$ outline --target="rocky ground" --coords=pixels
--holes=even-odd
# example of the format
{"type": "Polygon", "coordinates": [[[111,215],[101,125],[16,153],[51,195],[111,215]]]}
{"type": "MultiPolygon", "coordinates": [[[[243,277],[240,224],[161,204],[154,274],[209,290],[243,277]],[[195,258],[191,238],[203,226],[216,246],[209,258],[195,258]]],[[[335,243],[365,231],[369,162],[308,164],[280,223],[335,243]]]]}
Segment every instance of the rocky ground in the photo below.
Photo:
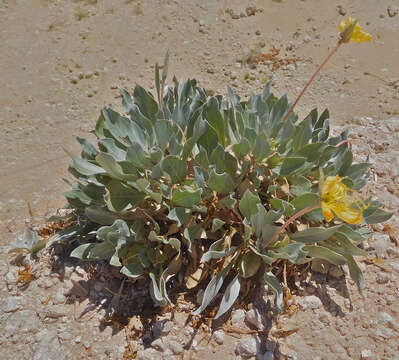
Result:
{"type": "Polygon", "coordinates": [[[398,5],[393,0],[337,2],[271,0],[245,1],[75,0],[68,2],[57,0],[0,0],[0,70],[4,84],[0,93],[0,258],[0,342],[3,359],[121,359],[135,356],[139,359],[327,359],[399,359],[399,306],[397,300],[399,284],[398,218],[399,200],[399,77],[397,38],[399,31],[398,5]],[[63,205],[61,192],[67,188],[60,178],[67,177],[68,158],[62,148],[78,152],[75,136],[87,136],[103,106],[109,103],[119,106],[118,84],[132,89],[136,83],[152,87],[153,63],[161,61],[167,48],[171,54],[171,72],[179,78],[196,77],[204,87],[223,93],[228,82],[243,97],[262,88],[267,79],[274,74],[274,90],[279,94],[286,92],[292,100],[337,39],[336,25],[345,15],[355,15],[373,36],[371,44],[345,45],[326,67],[297,107],[302,116],[314,107],[329,107],[334,131],[350,128],[353,149],[359,160],[369,156],[373,164],[373,177],[365,191],[378,197],[396,215],[386,224],[375,227],[376,234],[364,245],[377,260],[361,261],[367,284],[363,296],[359,295],[353,283],[345,278],[346,269],[315,267],[297,284],[294,311],[275,319],[266,304],[270,294],[264,288],[244,310],[235,310],[226,324],[210,329],[207,324],[186,323],[190,311],[196,304],[179,298],[174,312],[152,313],[146,303],[147,290],[144,283],[132,288],[103,265],[85,268],[65,257],[61,248],[50,254],[43,254],[39,262],[31,261],[29,270],[17,262],[9,263],[8,245],[29,226],[43,224],[46,217],[63,205]],[[127,316],[111,315],[112,309],[118,309],[127,316]]]}

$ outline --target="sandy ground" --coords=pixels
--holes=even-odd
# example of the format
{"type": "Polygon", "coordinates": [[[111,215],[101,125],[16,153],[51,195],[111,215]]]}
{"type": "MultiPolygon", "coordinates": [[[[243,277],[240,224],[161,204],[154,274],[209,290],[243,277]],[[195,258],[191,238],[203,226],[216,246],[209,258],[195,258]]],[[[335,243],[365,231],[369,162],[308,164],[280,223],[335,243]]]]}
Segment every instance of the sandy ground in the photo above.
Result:
{"type": "MultiPolygon", "coordinates": [[[[97,0],[0,0],[0,71],[2,82],[0,93],[0,212],[1,246],[5,246],[30,223],[39,223],[64,203],[61,193],[68,188],[61,178],[68,177],[67,166],[70,161],[63,148],[78,153],[79,149],[75,136],[87,137],[103,106],[110,103],[120,107],[119,84],[132,91],[136,83],[153,88],[153,64],[161,61],[168,48],[170,52],[170,73],[179,78],[196,78],[205,88],[224,93],[226,84],[232,85],[241,96],[246,97],[252,91],[259,91],[270,76],[274,74],[276,94],[288,93],[290,99],[294,99],[313,71],[336,43],[338,22],[343,19],[343,13],[357,17],[373,37],[372,43],[345,45],[326,67],[298,106],[299,113],[304,114],[313,108],[329,108],[332,124],[337,126],[350,125],[354,131],[361,125],[363,132],[357,145],[361,157],[368,155],[364,151],[370,150],[384,181],[376,190],[389,209],[398,210],[398,174],[391,169],[399,168],[397,136],[399,129],[387,122],[399,115],[399,82],[395,90],[395,81],[399,81],[399,14],[391,17],[386,9],[391,6],[391,16],[399,2],[391,0],[322,1],[318,0],[201,1],[197,0],[97,0]],[[279,50],[279,59],[299,58],[294,64],[285,65],[275,71],[265,63],[253,68],[244,63],[251,54],[267,53],[274,47],[279,50]],[[249,5],[260,11],[251,16],[238,17],[249,5]],[[375,144],[383,146],[382,154],[377,154],[375,144]]],[[[295,333],[294,344],[317,335],[314,331],[324,332],[319,343],[311,347],[297,351],[298,359],[331,358],[322,353],[328,332],[309,329],[295,333]]],[[[382,293],[397,294],[397,278],[385,289],[381,284],[369,294],[372,298],[357,316],[361,318],[376,317],[378,311],[372,307],[382,293]]],[[[371,339],[375,359],[391,359],[398,350],[398,340],[393,340],[392,350],[386,350],[382,343],[387,339],[371,339]]],[[[343,318],[332,315],[333,336],[340,339],[357,330],[356,316],[345,322],[346,334],[340,334],[338,329],[343,318]]],[[[359,358],[361,350],[368,348],[366,339],[353,352],[330,359],[359,358]]],[[[2,274],[6,273],[6,254],[1,253],[2,274]]],[[[375,278],[374,273],[368,277],[372,285],[375,278]]],[[[362,327],[363,335],[367,339],[367,328],[362,327]]],[[[399,317],[397,305],[392,315],[399,317]]],[[[5,296],[5,286],[0,292],[5,296]]]]}

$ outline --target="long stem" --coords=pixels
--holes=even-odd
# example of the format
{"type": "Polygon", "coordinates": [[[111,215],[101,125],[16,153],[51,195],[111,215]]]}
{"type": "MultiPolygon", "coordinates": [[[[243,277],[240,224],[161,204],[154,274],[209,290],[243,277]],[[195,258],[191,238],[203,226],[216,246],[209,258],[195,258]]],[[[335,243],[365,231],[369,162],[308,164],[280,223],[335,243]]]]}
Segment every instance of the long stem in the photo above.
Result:
{"type": "Polygon", "coordinates": [[[297,219],[305,214],[318,208],[320,208],[320,202],[316,204],[303,209],[294,215],[285,222],[282,226],[278,228],[268,241],[266,242],[265,247],[266,247],[276,239],[282,231],[284,231],[288,226],[289,225],[297,219]]]}
{"type": "Polygon", "coordinates": [[[285,122],[288,118],[291,113],[294,109],[296,105],[312,82],[317,75],[324,66],[335,53],[343,42],[340,39],[337,44],[335,48],[331,51],[324,61],[321,63],[300,93],[291,107],[281,122],[285,122]]]}

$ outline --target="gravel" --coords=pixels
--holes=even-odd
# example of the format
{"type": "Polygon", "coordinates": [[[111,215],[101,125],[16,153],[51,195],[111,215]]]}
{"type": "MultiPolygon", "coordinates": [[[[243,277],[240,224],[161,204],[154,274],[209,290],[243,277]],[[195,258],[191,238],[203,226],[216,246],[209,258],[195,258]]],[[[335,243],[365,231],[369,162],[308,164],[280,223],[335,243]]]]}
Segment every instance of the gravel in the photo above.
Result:
{"type": "Polygon", "coordinates": [[[256,339],[252,337],[246,337],[241,339],[237,345],[236,350],[236,354],[246,358],[252,357],[257,355],[258,351],[258,343],[256,339]]]}
{"type": "Polygon", "coordinates": [[[311,296],[306,296],[302,298],[299,299],[299,304],[302,308],[304,310],[312,309],[313,310],[318,309],[322,307],[322,303],[319,297],[318,297],[314,295],[309,295],[311,296]]]}
{"type": "Polygon", "coordinates": [[[0,306],[1,310],[5,313],[15,312],[16,311],[21,309],[21,303],[22,297],[10,296],[1,301],[0,306]]]}

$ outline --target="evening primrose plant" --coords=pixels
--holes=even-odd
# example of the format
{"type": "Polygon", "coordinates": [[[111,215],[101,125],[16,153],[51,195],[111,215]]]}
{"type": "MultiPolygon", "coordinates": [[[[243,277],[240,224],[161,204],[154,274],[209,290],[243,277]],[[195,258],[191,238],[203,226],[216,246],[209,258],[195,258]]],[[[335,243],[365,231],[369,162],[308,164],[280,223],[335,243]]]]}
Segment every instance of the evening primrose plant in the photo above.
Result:
{"type": "Polygon", "coordinates": [[[352,278],[361,291],[364,286],[363,277],[354,257],[368,255],[360,246],[368,231],[367,225],[387,220],[391,216],[381,209],[378,201],[370,198],[362,199],[357,192],[367,183],[370,163],[354,163],[347,131],[337,136],[330,136],[328,109],[319,114],[315,108],[303,120],[293,111],[297,102],[321,68],[341,44],[369,40],[355,20],[350,18],[341,27],[341,35],[337,46],[318,69],[294,103],[290,104],[285,95],[279,98],[272,94],[270,81],[260,94],[252,94],[244,101],[228,87],[226,96],[211,96],[193,80],[183,81],[173,80],[173,86],[166,87],[168,56],[162,67],[155,65],[156,98],[138,84],[132,94],[121,88],[124,114],[108,106],[103,109],[93,131],[96,141],[95,145],[85,139],[77,138],[83,149],[80,156],[73,156],[69,171],[77,180],[65,194],[74,219],[71,226],[54,236],[49,243],[68,242],[73,248],[72,257],[91,261],[106,259],[131,281],[143,278],[149,278],[149,290],[155,304],[159,306],[171,305],[170,295],[175,289],[195,291],[205,288],[202,304],[193,314],[201,314],[210,304],[218,304],[216,319],[230,309],[239,296],[258,284],[267,284],[275,294],[277,308],[283,310],[283,288],[278,278],[286,261],[298,265],[321,259],[339,266],[347,264],[352,278]]]}

